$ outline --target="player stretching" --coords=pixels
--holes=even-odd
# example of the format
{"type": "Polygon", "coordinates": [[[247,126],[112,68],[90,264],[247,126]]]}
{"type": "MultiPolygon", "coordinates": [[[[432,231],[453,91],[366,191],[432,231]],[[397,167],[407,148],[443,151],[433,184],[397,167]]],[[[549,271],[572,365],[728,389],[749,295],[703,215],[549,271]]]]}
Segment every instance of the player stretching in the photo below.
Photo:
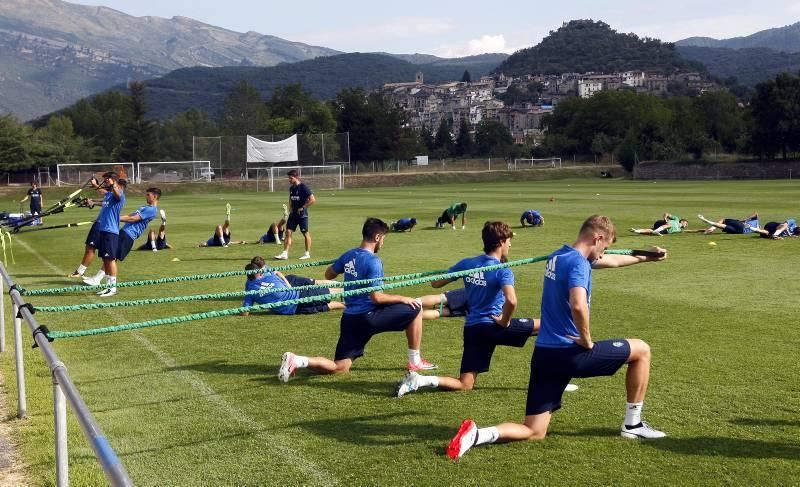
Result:
{"type": "MultiPolygon", "coordinates": [[[[133,247],[135,240],[141,236],[147,228],[151,220],[155,217],[158,212],[158,205],[161,194],[160,188],[151,187],[147,189],[145,194],[146,200],[146,204],[129,215],[122,215],[119,220],[125,224],[118,239],[118,246],[115,256],[117,261],[123,262],[133,247]]],[[[90,278],[84,277],[83,282],[90,285],[99,285],[105,276],[105,272],[102,268],[95,276],[90,278]]],[[[117,287],[110,287],[98,293],[102,297],[114,296],[117,292],[117,287]]],[[[108,284],[114,284],[114,281],[109,280],[108,284]]]]}
{"type": "Polygon", "coordinates": [[[423,309],[423,320],[434,320],[443,317],[457,317],[466,316],[468,308],[466,289],[461,288],[438,294],[426,295],[417,298],[423,309]]]}
{"type": "Polygon", "coordinates": [[[223,225],[217,225],[213,235],[206,242],[202,242],[197,246],[202,247],[228,247],[229,245],[242,244],[246,244],[245,240],[235,241],[231,240],[230,222],[231,218],[231,206],[228,202],[226,205],[226,217],[223,225]]]}
{"type": "Polygon", "coordinates": [[[706,218],[701,214],[697,215],[700,220],[710,225],[703,233],[709,234],[713,233],[718,228],[722,229],[724,233],[733,234],[749,234],[760,228],[758,213],[755,212],[744,220],[730,219],[722,219],[716,222],[713,221],[706,218]]]}
{"type": "MultiPolygon", "coordinates": [[[[442,390],[449,391],[472,390],[479,373],[488,372],[493,354],[497,345],[522,347],[538,328],[537,320],[512,318],[517,302],[514,286],[514,276],[510,268],[502,268],[491,271],[478,271],[463,278],[467,296],[468,308],[463,337],[463,351],[459,378],[427,376],[410,371],[396,387],[397,398],[415,391],[421,387],[437,387],[442,390]]],[[[461,260],[447,271],[454,272],[496,265],[507,260],[513,234],[509,226],[502,222],[488,222],[483,226],[482,235],[484,254],[461,260]]],[[[435,288],[441,288],[454,279],[442,279],[430,283],[435,288]]]]}
{"type": "Polygon", "coordinates": [[[462,230],[465,229],[466,221],[466,217],[467,203],[461,202],[462,203],[455,202],[443,211],[441,216],[437,220],[435,226],[438,228],[444,228],[445,223],[451,225],[453,230],[457,229],[455,223],[458,215],[461,215],[462,230]]]}
{"type": "MultiPolygon", "coordinates": [[[[110,285],[116,284],[116,264],[115,259],[118,246],[118,240],[120,213],[125,203],[124,180],[120,180],[117,174],[113,172],[108,172],[102,175],[102,182],[93,176],[88,183],[103,197],[101,210],[95,222],[91,227],[85,243],[85,251],[81,263],[72,274],[67,277],[82,277],[94,258],[95,251],[99,251],[103,262],[103,269],[110,285]]],[[[93,206],[94,202],[90,199],[87,203],[93,206]]]]}
{"type": "Polygon", "coordinates": [[[284,236],[288,215],[287,205],[283,204],[283,211],[282,218],[277,222],[272,222],[269,227],[267,233],[266,233],[260,237],[256,244],[274,243],[280,245],[284,236]]]}
{"type": "Polygon", "coordinates": [[[666,234],[687,233],[696,233],[704,231],[702,230],[688,230],[688,220],[680,218],[681,217],[668,213],[664,213],[663,218],[653,223],[652,228],[642,228],[638,229],[634,228],[629,229],[631,232],[644,235],[655,235],[662,236],[666,234]]]}
{"type": "MultiPolygon", "coordinates": [[[[273,291],[260,294],[251,294],[245,296],[242,307],[249,307],[260,304],[266,304],[314,296],[324,296],[342,292],[343,288],[320,288],[293,290],[294,287],[318,284],[339,284],[334,281],[324,280],[317,280],[295,275],[285,275],[280,272],[269,269],[260,257],[255,257],[252,261],[245,266],[245,270],[250,271],[261,270],[254,274],[248,274],[245,286],[245,291],[268,290],[273,291]],[[282,291],[274,291],[274,289],[285,289],[282,291]]],[[[334,310],[344,309],[344,304],[337,301],[315,301],[309,303],[289,304],[268,309],[271,313],[284,315],[305,314],[312,314],[334,310]]],[[[240,314],[246,317],[250,313],[245,311],[240,314]]]]}
{"type": "Polygon", "coordinates": [[[166,214],[164,209],[159,210],[161,220],[161,224],[157,234],[154,230],[148,230],[147,242],[137,248],[138,251],[151,250],[155,252],[166,249],[172,249],[173,247],[167,242],[165,230],[166,228],[166,214]]]}
{"type": "MultiPolygon", "coordinates": [[[[346,297],[345,302],[346,307],[341,317],[339,337],[333,361],[324,357],[307,357],[288,352],[284,353],[278,375],[280,381],[287,382],[298,368],[310,368],[320,373],[327,374],[348,372],[356,359],[364,354],[364,348],[373,336],[380,333],[405,330],[408,344],[408,370],[429,370],[438,367],[421,358],[420,349],[422,337],[422,316],[420,304],[414,298],[388,294],[381,291],[374,291],[370,293],[346,297]]],[[[346,286],[350,290],[383,285],[383,263],[376,255],[382,247],[389,229],[385,222],[375,218],[368,218],[363,225],[361,245],[344,253],[325,271],[325,279],[334,279],[344,272],[344,282],[358,280],[375,279],[365,284],[346,286]]]]}
{"type": "Polygon", "coordinates": [[[526,228],[526,224],[530,226],[540,226],[544,224],[544,217],[538,211],[529,209],[523,212],[520,218],[520,223],[522,228],[526,228]]]}
{"type": "Polygon", "coordinates": [[[413,217],[407,218],[402,218],[396,221],[390,222],[390,227],[391,231],[396,232],[409,232],[413,230],[417,223],[417,219],[413,217]]]}
{"type": "Polygon", "coordinates": [[[626,385],[627,401],[621,435],[626,438],[662,438],[666,434],[651,427],[640,419],[649,379],[651,353],[648,345],[640,339],[616,339],[594,342],[590,331],[591,268],[616,268],[666,258],[666,250],[653,248],[662,253],[662,257],[647,257],[616,255],[604,255],[605,250],[617,239],[614,225],[608,217],[595,215],[584,221],[573,247],[566,245],[549,255],[545,268],[541,310],[541,325],[532,358],[525,419],[523,424],[509,423],[478,429],[474,421],[465,420],[447,448],[448,457],[457,459],[474,446],[501,441],[537,440],[545,438],[552,414],[560,408],[563,391],[572,377],[611,376],[627,362],[626,385]]]}
{"type": "Polygon", "coordinates": [[[291,185],[289,190],[291,210],[287,224],[284,242],[284,250],[279,254],[275,256],[275,259],[284,260],[288,259],[288,253],[292,243],[292,236],[298,226],[304,237],[305,242],[305,252],[300,258],[300,260],[305,260],[310,258],[311,242],[312,244],[311,236],[308,230],[308,207],[315,203],[316,199],[310,188],[306,184],[302,183],[296,170],[292,169],[286,174],[291,185]]]}

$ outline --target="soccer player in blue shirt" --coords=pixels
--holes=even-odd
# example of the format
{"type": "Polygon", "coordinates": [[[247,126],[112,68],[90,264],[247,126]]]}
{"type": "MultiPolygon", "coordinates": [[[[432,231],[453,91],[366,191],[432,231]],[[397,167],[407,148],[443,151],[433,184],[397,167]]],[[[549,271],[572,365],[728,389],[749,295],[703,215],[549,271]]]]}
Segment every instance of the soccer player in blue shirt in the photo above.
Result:
{"type": "Polygon", "coordinates": [[[292,169],[287,174],[290,185],[289,192],[289,202],[291,210],[287,223],[284,241],[284,250],[279,254],[275,256],[275,259],[284,260],[288,259],[288,253],[292,243],[292,236],[298,226],[304,237],[305,242],[305,252],[300,258],[300,260],[305,260],[310,258],[311,241],[311,236],[308,230],[308,207],[312,205],[316,202],[316,198],[310,188],[301,181],[297,170],[292,169]]]}
{"type": "MultiPolygon", "coordinates": [[[[30,209],[31,215],[41,215],[43,204],[43,195],[41,189],[36,181],[32,181],[31,186],[26,195],[20,202],[21,203],[27,201],[30,197],[30,209]]],[[[43,219],[39,218],[36,224],[41,224],[43,219]]]]}
{"type": "MultiPolygon", "coordinates": [[[[374,291],[367,294],[354,295],[345,298],[346,307],[340,322],[340,333],[333,360],[323,357],[307,357],[288,352],[283,354],[278,376],[280,381],[287,382],[298,368],[310,368],[319,373],[328,374],[348,372],[355,360],[364,354],[364,348],[373,336],[380,333],[395,331],[405,331],[408,344],[408,370],[428,370],[438,367],[421,358],[420,349],[422,337],[422,311],[418,301],[410,297],[388,294],[381,291],[374,291]]],[[[387,223],[375,218],[367,218],[362,229],[362,241],[360,246],[343,253],[325,272],[325,279],[334,279],[343,272],[345,282],[359,280],[369,280],[369,283],[347,286],[348,291],[383,285],[383,264],[377,254],[382,247],[389,229],[387,223]]]]}
{"type": "MultiPolygon", "coordinates": [[[[94,257],[95,251],[99,251],[103,264],[104,271],[112,284],[116,282],[116,265],[115,261],[118,244],[120,213],[126,201],[124,190],[125,180],[120,180],[116,172],[108,172],[103,175],[101,180],[92,177],[89,183],[103,198],[100,213],[91,228],[85,242],[85,251],[81,263],[69,277],[82,277],[94,257]]],[[[95,201],[91,199],[86,201],[90,205],[94,205],[95,201]]]]}
{"type": "Polygon", "coordinates": [[[231,224],[231,205],[226,202],[226,216],[223,225],[217,225],[213,234],[207,241],[199,243],[198,247],[228,247],[229,245],[242,244],[246,244],[247,242],[243,240],[235,241],[232,240],[230,228],[231,224]]]}
{"type": "MultiPolygon", "coordinates": [[[[522,347],[538,328],[538,320],[526,319],[511,319],[517,304],[513,274],[510,268],[502,268],[490,271],[478,271],[463,278],[468,305],[463,338],[463,350],[459,378],[427,376],[410,371],[396,387],[397,398],[415,391],[421,387],[433,387],[448,391],[473,390],[478,374],[488,372],[495,348],[499,345],[522,347]]],[[[513,233],[505,222],[485,222],[482,233],[484,255],[463,259],[450,268],[448,273],[496,265],[507,261],[513,233]]],[[[433,288],[439,288],[451,283],[454,279],[443,279],[431,282],[433,288]]]]}
{"type": "Polygon", "coordinates": [[[592,269],[623,267],[647,261],[666,259],[666,250],[657,247],[652,250],[662,253],[660,257],[651,257],[620,255],[604,255],[605,250],[616,240],[616,232],[613,224],[607,216],[594,215],[583,223],[576,241],[571,247],[566,245],[549,255],[545,268],[541,310],[541,324],[532,359],[525,420],[523,424],[505,423],[491,427],[478,429],[473,419],[465,420],[448,446],[447,453],[450,458],[459,458],[473,446],[497,442],[545,439],[552,414],[560,408],[563,391],[572,377],[611,376],[627,362],[626,384],[627,398],[625,418],[621,427],[621,436],[628,438],[662,438],[666,434],[651,427],[640,418],[649,379],[651,352],[647,343],[638,339],[616,339],[593,342],[590,326],[591,279],[592,269]]]}
{"type": "Polygon", "coordinates": [[[413,230],[417,223],[416,218],[411,217],[409,218],[403,218],[391,223],[390,226],[391,230],[395,232],[409,232],[413,230]]]}
{"type": "MultiPolygon", "coordinates": [[[[248,274],[245,286],[245,291],[271,290],[263,294],[250,294],[245,296],[242,307],[250,307],[256,304],[266,304],[314,296],[323,296],[342,292],[343,288],[325,288],[294,290],[295,287],[319,284],[335,284],[335,281],[325,280],[316,280],[295,275],[285,275],[278,271],[273,271],[263,265],[259,265],[255,258],[245,266],[245,270],[250,271],[262,270],[260,272],[248,274]],[[285,289],[282,291],[271,291],[274,289],[285,289]]],[[[316,301],[311,303],[289,304],[268,309],[271,313],[284,315],[305,314],[312,314],[334,310],[344,309],[344,304],[337,301],[316,301]]],[[[249,312],[240,313],[244,316],[248,316],[249,312]]]]}
{"type": "MultiPolygon", "coordinates": [[[[117,261],[123,262],[133,247],[135,240],[139,238],[147,228],[150,222],[158,213],[158,205],[162,191],[158,188],[153,187],[147,189],[145,194],[146,204],[130,214],[121,216],[119,220],[125,224],[120,233],[118,240],[118,247],[115,255],[117,261]]],[[[83,282],[90,285],[99,285],[106,274],[102,268],[96,275],[90,278],[84,277],[83,282]]],[[[101,291],[101,296],[105,297],[115,295],[118,290],[114,287],[101,291]]],[[[115,283],[109,279],[109,284],[115,283]]]]}
{"type": "Polygon", "coordinates": [[[527,225],[532,226],[540,226],[544,224],[544,218],[538,211],[529,209],[523,212],[520,218],[520,223],[523,228],[527,225]]]}
{"type": "Polygon", "coordinates": [[[280,245],[284,237],[286,224],[287,224],[288,212],[287,205],[283,203],[283,213],[282,217],[279,221],[271,223],[266,233],[260,237],[256,244],[274,243],[280,245]]]}
{"type": "Polygon", "coordinates": [[[157,233],[153,230],[148,230],[147,242],[140,246],[137,250],[141,251],[148,250],[155,252],[166,249],[170,249],[173,247],[167,242],[165,230],[167,221],[166,218],[165,210],[161,209],[159,211],[161,218],[161,224],[157,233]]]}
{"type": "Polygon", "coordinates": [[[732,219],[722,219],[715,222],[706,218],[701,214],[697,215],[700,220],[710,225],[704,232],[706,234],[712,234],[717,228],[722,229],[724,233],[733,234],[747,234],[752,233],[760,228],[758,213],[755,212],[744,220],[732,219]]]}
{"type": "Polygon", "coordinates": [[[423,309],[423,320],[434,320],[443,317],[461,317],[466,316],[468,310],[467,293],[466,288],[460,288],[438,294],[425,295],[417,298],[423,309]]]}

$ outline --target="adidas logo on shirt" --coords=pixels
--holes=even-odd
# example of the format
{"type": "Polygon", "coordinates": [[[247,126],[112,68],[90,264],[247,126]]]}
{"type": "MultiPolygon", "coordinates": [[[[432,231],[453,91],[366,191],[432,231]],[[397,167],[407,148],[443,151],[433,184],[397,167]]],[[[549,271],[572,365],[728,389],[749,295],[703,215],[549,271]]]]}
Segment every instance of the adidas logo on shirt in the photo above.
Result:
{"type": "Polygon", "coordinates": [[[465,282],[473,285],[485,287],[487,284],[485,278],[484,272],[482,271],[470,275],[465,278],[465,282]]]}
{"type": "Polygon", "coordinates": [[[344,267],[344,273],[352,276],[357,278],[358,274],[355,268],[355,260],[350,260],[352,261],[347,262],[344,267]]]}
{"type": "Polygon", "coordinates": [[[557,255],[551,259],[547,261],[545,269],[545,278],[553,280],[556,280],[556,264],[558,257],[557,255]]]}

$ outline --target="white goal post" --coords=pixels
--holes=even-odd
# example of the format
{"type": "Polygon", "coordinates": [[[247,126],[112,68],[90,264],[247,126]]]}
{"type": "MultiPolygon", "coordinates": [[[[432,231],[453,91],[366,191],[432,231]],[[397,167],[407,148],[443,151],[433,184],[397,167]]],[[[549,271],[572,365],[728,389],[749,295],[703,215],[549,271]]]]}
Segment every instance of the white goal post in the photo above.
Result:
{"type": "Polygon", "coordinates": [[[313,190],[320,189],[344,189],[344,183],[342,165],[336,164],[329,165],[293,166],[249,167],[248,171],[255,171],[256,189],[258,191],[263,188],[263,183],[268,182],[269,191],[273,193],[276,189],[288,188],[287,173],[292,169],[297,170],[299,176],[303,182],[308,184],[313,190]]]}
{"type": "Polygon", "coordinates": [[[136,181],[135,163],[125,162],[118,163],[71,163],[57,164],[57,177],[56,182],[57,186],[68,185],[81,185],[87,182],[92,176],[100,178],[104,172],[116,172],[121,178],[132,182],[136,181]]]}
{"type": "Polygon", "coordinates": [[[561,158],[557,157],[553,157],[551,158],[520,158],[514,159],[513,169],[515,169],[543,167],[562,168],[561,158]]]}
{"type": "Polygon", "coordinates": [[[211,165],[210,161],[149,161],[137,163],[137,183],[166,183],[175,182],[210,181],[216,177],[211,165]]]}

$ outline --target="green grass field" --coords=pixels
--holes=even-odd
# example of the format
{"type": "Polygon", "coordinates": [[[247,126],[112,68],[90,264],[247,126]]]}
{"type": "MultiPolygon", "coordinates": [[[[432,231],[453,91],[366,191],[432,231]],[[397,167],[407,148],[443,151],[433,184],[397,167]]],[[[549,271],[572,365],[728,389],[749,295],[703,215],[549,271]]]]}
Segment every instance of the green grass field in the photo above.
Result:
{"type": "MultiPolygon", "coordinates": [[[[311,213],[314,259],[334,258],[360,242],[360,227],[366,215],[390,219],[414,215],[421,223],[413,233],[391,235],[381,253],[387,275],[443,268],[481,251],[480,227],[487,219],[501,219],[516,225],[525,208],[540,209],[548,221],[542,228],[517,230],[510,258],[544,255],[565,243],[572,243],[580,223],[591,213],[606,213],[617,222],[620,248],[644,248],[656,243],[669,249],[669,261],[594,273],[592,322],[593,338],[640,337],[652,345],[653,368],[644,417],[670,437],[654,442],[627,441],[619,437],[624,401],[624,376],[577,381],[580,391],[565,395],[564,408],[553,417],[548,440],[476,448],[455,464],[443,452],[462,419],[472,417],[482,426],[523,418],[531,349],[498,348],[490,371],[471,393],[424,392],[397,399],[390,396],[407,360],[403,334],[383,334],[374,339],[348,376],[316,376],[302,371],[287,385],[275,378],[282,353],[288,349],[308,355],[332,355],[338,332],[339,312],[305,317],[254,316],[216,319],[92,337],[57,340],[54,345],[136,485],[319,485],[626,484],[794,484],[800,476],[800,395],[797,318],[799,240],[771,241],[743,235],[640,237],[626,232],[630,226],[648,226],[666,210],[687,217],[695,228],[699,211],[712,218],[745,216],[756,208],[765,222],[798,215],[796,181],[661,183],[587,179],[578,180],[321,191],[311,213]],[[434,218],[454,199],[469,202],[467,231],[433,230],[434,218]]],[[[137,251],[119,266],[121,281],[241,269],[253,255],[273,256],[279,249],[275,245],[196,249],[223,218],[225,201],[233,205],[233,239],[255,240],[279,214],[285,193],[223,193],[217,194],[167,194],[161,203],[169,215],[168,239],[177,249],[157,253],[137,251]]],[[[54,482],[51,388],[48,368],[27,337],[25,350],[29,419],[13,422],[32,484],[45,486],[54,482]]],[[[78,264],[87,227],[18,235],[11,275],[29,289],[75,283],[64,276],[78,264]]],[[[55,314],[37,313],[36,318],[54,330],[73,330],[239,306],[239,299],[55,314]]],[[[457,375],[461,351],[461,319],[426,321],[422,355],[440,365],[440,374],[457,375]]],[[[122,289],[116,300],[241,290],[242,277],[122,289]]],[[[72,485],[105,485],[105,479],[70,412],[70,472],[72,485]]],[[[542,264],[515,268],[520,316],[539,316],[542,264]]],[[[16,409],[12,348],[0,358],[12,415],[16,409]]],[[[92,294],[30,298],[34,305],[83,303],[98,299],[92,294]]],[[[89,210],[75,209],[47,220],[47,224],[85,219],[89,210]]],[[[429,286],[402,289],[407,296],[431,293],[429,286]]],[[[129,195],[127,211],[142,204],[143,195],[129,195]]],[[[312,268],[299,274],[320,278],[324,268],[312,268]]],[[[302,253],[296,242],[290,263],[302,253]]],[[[7,343],[13,343],[9,322],[7,343]]]]}

